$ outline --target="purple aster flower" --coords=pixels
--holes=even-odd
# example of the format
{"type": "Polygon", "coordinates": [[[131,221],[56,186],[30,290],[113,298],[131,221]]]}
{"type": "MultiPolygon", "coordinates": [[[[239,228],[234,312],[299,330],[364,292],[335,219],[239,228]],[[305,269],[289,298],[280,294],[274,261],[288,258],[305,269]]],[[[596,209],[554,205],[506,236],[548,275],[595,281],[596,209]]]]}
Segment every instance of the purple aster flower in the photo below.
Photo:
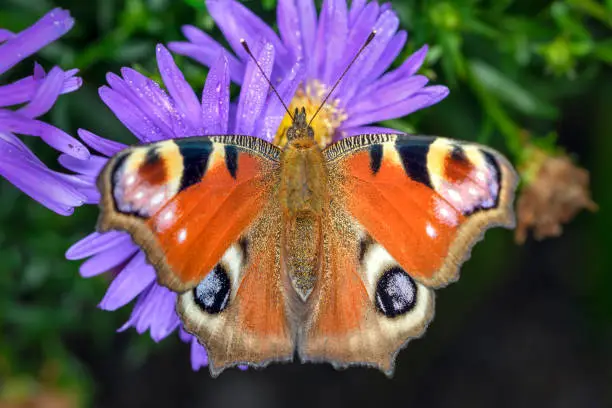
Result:
{"type": "MultiPolygon", "coordinates": [[[[176,52],[191,56],[211,68],[199,99],[163,46],[157,46],[157,62],[166,91],[153,81],[126,67],[119,76],[112,74],[107,75],[108,86],[100,87],[100,96],[119,119],[142,143],[173,138],[232,133],[255,135],[282,145],[287,118],[281,102],[271,93],[266,80],[239,43],[245,37],[265,73],[270,76],[283,100],[290,101],[292,106],[305,106],[310,115],[374,28],[378,31],[376,37],[357,60],[314,124],[319,142],[324,145],[340,138],[381,128],[366,127],[370,123],[402,116],[437,102],[448,94],[447,88],[440,86],[426,86],[427,78],[415,74],[425,58],[426,48],[422,48],[395,70],[384,73],[406,43],[406,33],[398,30],[398,18],[389,7],[355,0],[349,11],[344,0],[327,0],[318,19],[312,1],[280,0],[278,12],[281,37],[243,6],[233,0],[211,1],[207,3],[211,13],[223,31],[236,57],[195,27],[185,27],[184,32],[191,42],[170,44],[176,52]],[[229,86],[231,80],[242,86],[238,101],[230,101],[229,86]]],[[[104,234],[94,233],[69,248],[67,259],[87,259],[79,270],[85,278],[112,271],[115,277],[100,304],[103,310],[115,310],[137,299],[130,318],[119,330],[133,327],[140,333],[147,331],[156,342],[178,329],[181,340],[191,343],[193,369],[207,365],[206,351],[194,338],[183,330],[175,310],[176,294],[156,284],[154,270],[146,261],[143,253],[125,232],[109,232],[104,234]]],[[[59,161],[84,183],[78,188],[90,204],[100,200],[94,180],[109,157],[126,147],[81,129],[78,134],[97,153],[84,161],[64,154],[59,161]]]]}
{"type": "MultiPolygon", "coordinates": [[[[84,183],[78,177],[53,171],[47,168],[26,146],[15,134],[37,136],[57,150],[78,159],[88,159],[89,151],[79,142],[60,129],[36,119],[49,111],[60,94],[68,93],[77,90],[81,85],[81,79],[75,76],[78,70],[64,71],[58,67],[53,67],[47,74],[40,65],[35,64],[33,75],[5,85],[0,85],[0,176],[5,178],[28,195],[50,209],[62,215],[70,215],[73,211],[73,207],[81,205],[85,200],[85,196],[77,188],[84,183]]],[[[56,40],[72,28],[74,21],[66,10],[54,9],[30,27],[19,33],[14,34],[7,30],[0,28],[0,75],[48,44],[56,40]]]]}
{"type": "MultiPolygon", "coordinates": [[[[448,95],[448,88],[439,85],[427,86],[428,78],[415,74],[422,64],[427,52],[427,46],[422,47],[394,70],[386,72],[403,48],[407,39],[407,33],[399,29],[399,20],[389,3],[382,5],[364,0],[353,0],[349,9],[345,0],[324,0],[321,12],[318,17],[313,0],[278,0],[277,19],[280,37],[259,18],[236,0],[206,0],[208,9],[236,56],[228,56],[230,79],[241,85],[245,66],[250,60],[240,42],[243,38],[250,44],[264,40],[274,45],[276,56],[272,71],[272,82],[276,83],[290,76],[295,76],[294,86],[282,90],[281,96],[291,102],[290,111],[297,107],[306,106],[307,116],[311,116],[372,31],[376,30],[376,37],[356,61],[313,123],[316,137],[322,147],[345,136],[378,131],[392,131],[366,125],[407,115],[417,110],[433,105],[448,95]]],[[[216,55],[223,47],[202,31],[192,26],[183,26],[183,32],[189,42],[171,42],[168,47],[175,52],[192,58],[206,66],[211,66],[216,55]]],[[[285,144],[284,131],[291,123],[279,103],[268,106],[265,119],[258,122],[254,134],[280,145],[285,144]]]]}

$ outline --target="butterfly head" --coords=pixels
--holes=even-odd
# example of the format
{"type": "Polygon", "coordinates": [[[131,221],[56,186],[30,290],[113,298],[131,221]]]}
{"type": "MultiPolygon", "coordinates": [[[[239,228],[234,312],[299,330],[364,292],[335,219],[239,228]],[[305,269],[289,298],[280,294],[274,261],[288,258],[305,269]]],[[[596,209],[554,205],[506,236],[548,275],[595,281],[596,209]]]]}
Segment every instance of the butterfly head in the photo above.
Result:
{"type": "Polygon", "coordinates": [[[295,109],[292,126],[287,130],[287,140],[290,142],[294,140],[306,139],[310,139],[314,140],[314,133],[313,129],[309,124],[306,119],[306,112],[304,107],[302,107],[301,110],[295,109]]]}

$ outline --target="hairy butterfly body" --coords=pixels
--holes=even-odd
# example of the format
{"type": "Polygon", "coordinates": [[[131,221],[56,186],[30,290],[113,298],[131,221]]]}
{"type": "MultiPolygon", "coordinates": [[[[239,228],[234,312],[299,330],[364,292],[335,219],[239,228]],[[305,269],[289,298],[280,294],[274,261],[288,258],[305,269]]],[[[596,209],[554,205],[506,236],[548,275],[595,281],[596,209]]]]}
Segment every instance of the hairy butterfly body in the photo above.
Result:
{"type": "Polygon", "coordinates": [[[102,194],[99,230],[119,229],[129,232],[156,269],[159,283],[178,293],[177,310],[186,327],[208,350],[211,373],[215,376],[226,367],[245,363],[259,367],[272,361],[291,360],[296,352],[302,361],[327,361],[338,367],[359,364],[374,366],[391,375],[396,354],[409,339],[420,336],[433,316],[434,290],[457,279],[460,265],[487,228],[498,225],[512,228],[514,221],[512,202],[517,179],[511,165],[498,153],[482,146],[440,138],[389,134],[371,134],[347,138],[321,150],[315,142],[304,111],[295,112],[294,123],[287,133],[288,143],[282,150],[260,139],[246,136],[220,136],[171,140],[127,149],[111,159],[100,175],[98,184],[102,194]]]}

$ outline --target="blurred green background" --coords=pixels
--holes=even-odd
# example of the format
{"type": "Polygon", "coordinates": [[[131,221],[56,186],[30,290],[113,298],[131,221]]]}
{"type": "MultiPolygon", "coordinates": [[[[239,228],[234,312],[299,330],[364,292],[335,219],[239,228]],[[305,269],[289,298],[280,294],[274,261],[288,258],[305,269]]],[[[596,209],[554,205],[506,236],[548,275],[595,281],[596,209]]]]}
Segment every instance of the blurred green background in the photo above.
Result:
{"type": "MultiPolygon", "coordinates": [[[[596,213],[581,212],[564,230],[563,236],[540,242],[530,239],[523,245],[514,244],[512,231],[493,229],[477,247],[462,270],[462,280],[438,292],[436,317],[423,338],[414,341],[399,354],[395,376],[392,380],[373,370],[358,368],[337,372],[327,365],[276,364],[262,371],[228,371],[213,381],[206,370],[191,373],[188,347],[174,335],[158,344],[134,331],[114,332],[129,316],[129,306],[113,314],[96,309],[110,277],[80,278],[77,263],[64,260],[65,249],[94,229],[97,207],[78,208],[72,217],[59,217],[28,198],[0,179],[0,407],[44,406],[48,407],[207,406],[352,406],[388,404],[437,407],[612,407],[612,188],[612,55],[612,1],[581,0],[397,1],[392,2],[409,34],[408,45],[397,63],[426,42],[432,47],[423,72],[451,89],[450,96],[437,106],[385,125],[404,130],[485,142],[508,154],[515,164],[525,159],[525,134],[535,143],[563,150],[590,173],[593,198],[600,208],[596,213]]],[[[97,88],[105,83],[105,75],[128,65],[157,78],[154,45],[181,39],[180,26],[194,24],[221,38],[201,0],[0,0],[0,26],[17,32],[34,22],[54,6],[69,8],[77,23],[69,34],[40,52],[35,59],[46,67],[80,68],[85,84],[80,91],[62,97],[45,119],[74,135],[79,127],[127,143],[135,141],[97,96],[97,88]]],[[[175,58],[198,93],[202,88],[207,70],[185,58],[175,58]]],[[[275,20],[275,0],[244,2],[271,25],[275,20]]],[[[55,152],[34,139],[27,142],[52,168],[58,168],[55,152]]],[[[0,79],[3,84],[31,73],[34,59],[28,59],[0,79]]]]}

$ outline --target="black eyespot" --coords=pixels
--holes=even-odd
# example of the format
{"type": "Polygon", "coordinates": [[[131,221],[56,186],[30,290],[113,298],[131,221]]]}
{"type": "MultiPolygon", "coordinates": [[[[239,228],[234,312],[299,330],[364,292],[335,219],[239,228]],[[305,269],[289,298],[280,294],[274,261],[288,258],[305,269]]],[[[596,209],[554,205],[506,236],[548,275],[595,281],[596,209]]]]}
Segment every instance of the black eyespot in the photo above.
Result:
{"type": "Polygon", "coordinates": [[[417,296],[417,287],[413,279],[402,269],[398,267],[394,267],[385,271],[379,280],[376,289],[376,306],[378,310],[386,316],[392,318],[404,314],[413,309],[416,304],[417,296]]]}
{"type": "Polygon", "coordinates": [[[226,269],[219,263],[193,290],[195,303],[205,311],[211,314],[219,313],[225,309],[228,304],[231,286],[230,280],[226,269]]]}

